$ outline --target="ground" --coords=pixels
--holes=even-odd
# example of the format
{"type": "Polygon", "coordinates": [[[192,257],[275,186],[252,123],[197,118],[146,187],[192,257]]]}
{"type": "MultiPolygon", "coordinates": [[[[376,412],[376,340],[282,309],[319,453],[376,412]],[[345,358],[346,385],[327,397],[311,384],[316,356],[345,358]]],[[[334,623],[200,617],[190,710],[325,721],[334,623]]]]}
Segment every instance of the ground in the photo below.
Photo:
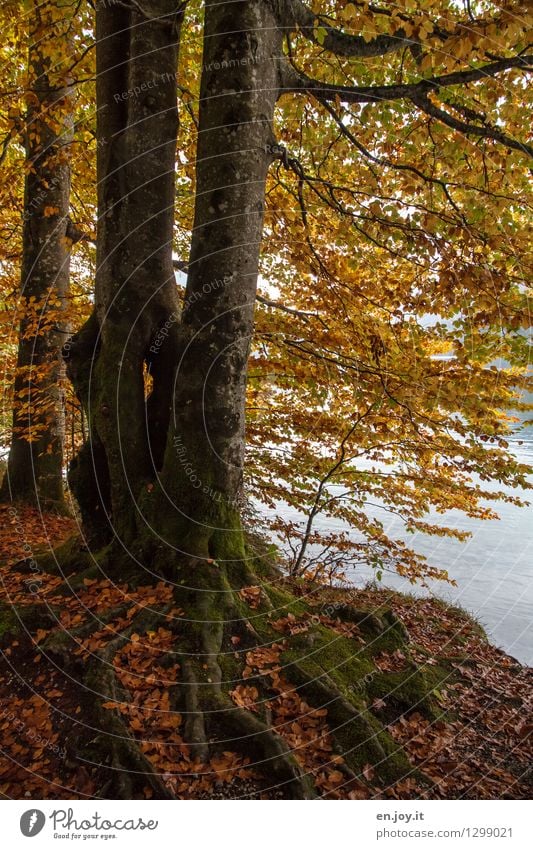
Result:
{"type": "MultiPolygon", "coordinates": [[[[280,573],[275,585],[243,587],[240,594],[244,627],[226,635],[232,650],[220,657],[225,691],[244,725],[254,729],[259,717],[291,753],[316,795],[338,799],[530,798],[532,788],[529,765],[533,672],[488,643],[482,629],[465,612],[434,599],[420,599],[374,587],[333,589],[286,581],[280,573]],[[267,593],[270,607],[261,613],[267,593]]],[[[184,740],[185,721],[178,707],[179,682],[185,678],[184,660],[173,650],[180,632],[187,628],[187,612],[178,603],[175,591],[165,580],[113,582],[93,569],[66,580],[53,567],[53,560],[30,560],[41,550],[48,550],[76,534],[72,520],[42,514],[29,508],[2,506],[0,510],[0,736],[0,794],[5,798],[58,798],[114,797],[119,792],[133,797],[198,798],[275,798],[291,796],[287,781],[275,780],[263,760],[247,750],[245,735],[215,734],[210,724],[209,755],[202,759],[184,740]]]]}

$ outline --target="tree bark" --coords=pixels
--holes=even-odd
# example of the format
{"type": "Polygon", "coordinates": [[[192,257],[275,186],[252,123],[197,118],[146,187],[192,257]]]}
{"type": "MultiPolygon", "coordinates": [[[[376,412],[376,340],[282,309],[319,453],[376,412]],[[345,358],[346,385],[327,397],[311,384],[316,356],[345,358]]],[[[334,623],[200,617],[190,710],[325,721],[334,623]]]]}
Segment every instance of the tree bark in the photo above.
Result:
{"type": "Polygon", "coordinates": [[[70,237],[69,201],[70,189],[70,146],[72,135],[73,84],[70,78],[60,79],[57,61],[50,57],[51,42],[55,37],[46,4],[33,3],[32,15],[28,17],[34,29],[29,33],[28,69],[32,83],[29,96],[26,124],[26,162],[20,304],[24,312],[19,328],[17,365],[14,389],[12,436],[8,465],[0,497],[36,503],[46,509],[65,509],[63,479],[64,411],[62,386],[63,368],[61,352],[66,330],[61,314],[65,307],[69,281],[70,237]]]}
{"type": "Polygon", "coordinates": [[[97,73],[99,168],[98,258],[95,309],[91,322],[73,341],[67,354],[69,372],[86,409],[91,431],[90,445],[76,461],[70,478],[88,524],[97,515],[108,518],[108,529],[126,546],[136,545],[141,535],[157,537],[168,555],[167,546],[185,556],[242,559],[244,553],[238,507],[244,455],[244,415],[248,353],[252,334],[267,171],[271,162],[272,121],[279,90],[278,62],[283,37],[267,2],[210,3],[206,8],[197,157],[197,194],[184,312],[180,315],[172,258],[175,141],[177,131],[175,77],[181,12],[174,19],[175,3],[162,0],[151,4],[149,17],[113,4],[97,9],[97,73]],[[149,369],[154,385],[146,401],[143,371],[149,369]]]}

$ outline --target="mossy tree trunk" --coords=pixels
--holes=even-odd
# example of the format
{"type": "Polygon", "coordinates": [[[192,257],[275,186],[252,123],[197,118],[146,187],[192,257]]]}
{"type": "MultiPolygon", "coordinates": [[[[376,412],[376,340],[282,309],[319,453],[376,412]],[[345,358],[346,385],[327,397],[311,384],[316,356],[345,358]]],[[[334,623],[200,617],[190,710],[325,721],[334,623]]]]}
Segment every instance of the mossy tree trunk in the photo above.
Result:
{"type": "Polygon", "coordinates": [[[238,506],[244,455],[244,411],[248,354],[252,332],[267,171],[271,160],[272,119],[280,88],[278,65],[282,35],[266,2],[213,3],[206,6],[203,69],[201,88],[195,217],[183,316],[178,303],[172,260],[172,234],[174,218],[174,165],[177,123],[175,75],[181,13],[167,0],[151,4],[150,18],[116,5],[103,5],[97,12],[97,60],[99,213],[95,312],[65,349],[67,368],[90,421],[90,441],[72,466],[70,480],[93,536],[101,540],[114,535],[126,548],[136,544],[141,535],[159,536],[188,557],[243,556],[238,506]],[[152,389],[146,401],[143,371],[151,373],[152,389]]]}
{"type": "MultiPolygon", "coordinates": [[[[65,64],[52,47],[58,36],[56,14],[49,3],[32,3],[28,18],[30,29],[29,36],[28,69],[31,82],[26,118],[26,170],[24,200],[20,304],[23,317],[20,323],[14,395],[12,434],[7,470],[1,492],[1,498],[35,503],[46,509],[65,510],[63,479],[64,411],[62,390],[63,370],[61,348],[65,338],[64,312],[69,282],[69,261],[73,229],[69,217],[70,175],[69,160],[72,134],[73,84],[68,74],[61,73],[65,64]]],[[[64,30],[69,20],[61,17],[60,29],[64,30]]]]}
{"type": "Polygon", "coordinates": [[[152,2],[150,17],[116,4],[100,4],[96,17],[97,57],[98,208],[95,310],[83,329],[64,347],[68,373],[86,410],[90,426],[90,440],[75,461],[70,473],[70,483],[77,497],[90,538],[102,542],[113,535],[125,545],[131,544],[137,533],[136,503],[142,490],[153,477],[161,463],[171,403],[170,387],[176,359],[176,327],[171,326],[165,347],[151,369],[154,390],[146,404],[144,370],[151,360],[150,348],[161,327],[172,317],[171,325],[178,319],[179,306],[172,261],[172,245],[174,206],[174,174],[177,122],[177,48],[181,16],[173,0],[152,2]]]}

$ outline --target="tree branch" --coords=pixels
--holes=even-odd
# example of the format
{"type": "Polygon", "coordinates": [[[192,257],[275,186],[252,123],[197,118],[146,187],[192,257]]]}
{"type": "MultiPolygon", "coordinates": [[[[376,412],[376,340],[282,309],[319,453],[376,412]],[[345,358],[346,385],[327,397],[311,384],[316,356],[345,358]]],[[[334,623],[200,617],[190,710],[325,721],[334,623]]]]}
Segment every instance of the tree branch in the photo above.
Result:
{"type": "Polygon", "coordinates": [[[447,126],[466,135],[473,135],[482,138],[492,139],[501,143],[509,148],[517,150],[533,158],[533,147],[510,137],[496,127],[484,125],[480,126],[462,121],[454,117],[439,107],[431,101],[427,95],[421,94],[412,98],[412,102],[428,115],[443,123],[447,126]]]}
{"type": "Polygon", "coordinates": [[[326,50],[339,55],[350,57],[367,58],[385,55],[410,45],[417,43],[416,39],[409,38],[401,28],[392,34],[381,34],[367,42],[362,36],[350,35],[337,28],[331,26],[322,18],[318,16],[301,0],[277,0],[276,5],[279,20],[283,27],[292,30],[298,27],[305,37],[326,50]]]}
{"type": "Polygon", "coordinates": [[[284,63],[282,70],[282,93],[295,92],[303,92],[315,95],[320,101],[332,101],[338,98],[344,103],[375,103],[414,98],[425,95],[432,91],[438,91],[442,88],[465,84],[493,77],[499,73],[514,68],[518,68],[527,71],[533,70],[533,55],[511,57],[491,62],[479,68],[465,70],[420,80],[416,83],[378,86],[346,86],[332,84],[311,78],[288,63],[284,63]]]}
{"type": "MultiPolygon", "coordinates": [[[[302,318],[307,321],[311,317],[321,318],[318,313],[311,311],[305,311],[290,307],[275,301],[270,300],[256,293],[256,300],[266,306],[277,309],[292,315],[302,318]]],[[[173,267],[178,270],[184,273],[188,273],[188,263],[185,261],[177,259],[173,259],[173,267]]]]}
{"type": "Polygon", "coordinates": [[[385,157],[374,155],[362,144],[342,121],[340,117],[329,104],[324,104],[325,108],[333,118],[340,130],[342,135],[350,141],[360,152],[364,157],[378,165],[401,171],[407,171],[422,179],[425,182],[437,185],[441,188],[451,206],[458,215],[464,220],[464,216],[449,193],[448,185],[444,180],[427,175],[414,166],[402,163],[396,163],[385,157]]]}
{"type": "Polygon", "coordinates": [[[292,315],[300,317],[307,321],[310,316],[315,317],[319,317],[318,314],[312,311],[304,311],[289,307],[281,303],[269,300],[258,294],[256,296],[256,300],[266,306],[280,310],[292,315]]]}

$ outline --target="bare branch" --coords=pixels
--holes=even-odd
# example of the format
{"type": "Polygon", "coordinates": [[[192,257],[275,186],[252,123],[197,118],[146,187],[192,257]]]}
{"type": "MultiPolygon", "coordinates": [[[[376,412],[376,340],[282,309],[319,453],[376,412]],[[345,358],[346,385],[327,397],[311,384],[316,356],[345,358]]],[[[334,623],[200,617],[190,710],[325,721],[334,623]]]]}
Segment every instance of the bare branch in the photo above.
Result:
{"type": "Polygon", "coordinates": [[[256,296],[256,300],[266,306],[280,310],[292,315],[300,317],[307,321],[311,317],[318,317],[318,314],[312,311],[304,311],[296,309],[274,301],[269,300],[258,294],[256,296]]]}
{"type": "MultiPolygon", "coordinates": [[[[275,301],[270,300],[258,294],[256,296],[256,300],[266,306],[277,309],[292,315],[302,318],[307,321],[311,317],[321,318],[318,313],[311,311],[305,311],[290,307],[275,301]]],[[[173,259],[173,267],[178,270],[184,273],[188,273],[188,263],[185,261],[177,259],[173,259]]]]}

